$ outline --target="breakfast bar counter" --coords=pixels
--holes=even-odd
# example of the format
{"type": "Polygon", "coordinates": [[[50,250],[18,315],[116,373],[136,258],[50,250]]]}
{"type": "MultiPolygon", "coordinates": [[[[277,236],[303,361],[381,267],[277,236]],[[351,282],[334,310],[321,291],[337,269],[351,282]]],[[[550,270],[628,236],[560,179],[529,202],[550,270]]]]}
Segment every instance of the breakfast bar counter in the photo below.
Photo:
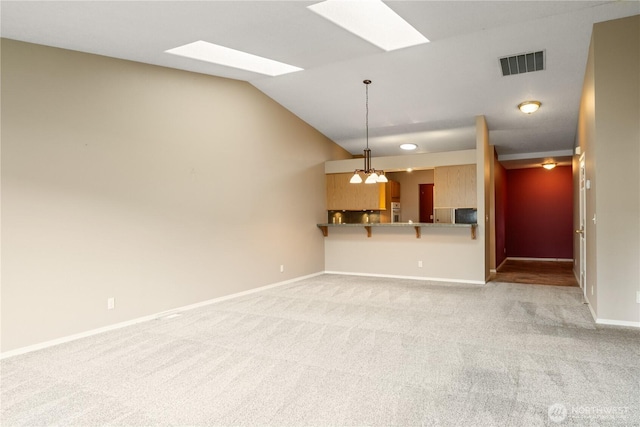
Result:
{"type": "Polygon", "coordinates": [[[317,226],[322,232],[325,237],[327,237],[329,233],[329,228],[347,228],[351,227],[356,228],[364,228],[367,233],[367,237],[371,237],[372,233],[372,228],[391,228],[395,227],[400,228],[414,227],[417,239],[421,237],[421,230],[423,227],[432,228],[469,228],[471,233],[471,239],[476,239],[476,232],[477,224],[463,224],[441,223],[418,223],[408,222],[406,223],[345,223],[339,224],[329,223],[317,224],[317,226]]]}

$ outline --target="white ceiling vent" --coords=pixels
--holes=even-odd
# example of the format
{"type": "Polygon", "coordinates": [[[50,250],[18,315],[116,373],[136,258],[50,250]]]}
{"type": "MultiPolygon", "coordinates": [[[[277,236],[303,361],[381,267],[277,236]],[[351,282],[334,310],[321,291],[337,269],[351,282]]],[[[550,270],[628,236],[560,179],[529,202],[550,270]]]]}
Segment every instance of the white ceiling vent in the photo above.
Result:
{"type": "Polygon", "coordinates": [[[499,58],[503,76],[513,75],[536,71],[544,70],[545,56],[544,51],[539,51],[535,52],[532,52],[499,58]]]}

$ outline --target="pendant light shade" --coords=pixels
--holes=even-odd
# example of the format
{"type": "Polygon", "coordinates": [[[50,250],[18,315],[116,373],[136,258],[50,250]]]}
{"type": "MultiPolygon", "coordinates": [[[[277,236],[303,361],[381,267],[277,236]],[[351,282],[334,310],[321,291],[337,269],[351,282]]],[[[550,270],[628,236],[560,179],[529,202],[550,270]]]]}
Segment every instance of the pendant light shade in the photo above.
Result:
{"type": "Polygon", "coordinates": [[[363,83],[365,84],[366,92],[366,147],[364,151],[364,169],[357,169],[350,180],[350,183],[358,184],[363,182],[362,177],[359,175],[362,173],[366,175],[365,184],[384,183],[388,182],[384,171],[376,170],[371,167],[371,151],[368,145],[368,93],[368,85],[371,84],[371,80],[364,80],[363,83]]]}
{"type": "Polygon", "coordinates": [[[378,177],[378,175],[374,172],[370,174],[369,174],[366,180],[365,179],[365,184],[372,184],[377,183],[378,177]]]}

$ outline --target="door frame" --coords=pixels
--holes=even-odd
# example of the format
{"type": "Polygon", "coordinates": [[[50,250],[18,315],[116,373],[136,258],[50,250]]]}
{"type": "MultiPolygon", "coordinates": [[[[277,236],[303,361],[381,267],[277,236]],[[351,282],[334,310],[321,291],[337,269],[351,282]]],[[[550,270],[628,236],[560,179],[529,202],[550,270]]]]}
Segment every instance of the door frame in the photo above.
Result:
{"type": "Polygon", "coordinates": [[[586,243],[587,239],[586,218],[586,194],[587,186],[585,153],[583,152],[579,159],[579,227],[576,231],[579,236],[579,283],[582,290],[585,301],[588,301],[587,296],[586,268],[586,243]]]}

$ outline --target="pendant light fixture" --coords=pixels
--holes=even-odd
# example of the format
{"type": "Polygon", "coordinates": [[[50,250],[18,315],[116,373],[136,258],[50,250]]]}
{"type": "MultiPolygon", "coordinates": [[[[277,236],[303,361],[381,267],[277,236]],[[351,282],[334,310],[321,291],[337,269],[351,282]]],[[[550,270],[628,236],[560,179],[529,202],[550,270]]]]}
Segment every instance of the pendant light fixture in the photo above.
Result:
{"type": "Polygon", "coordinates": [[[366,95],[366,148],[364,151],[364,169],[359,169],[355,170],[354,174],[350,180],[350,183],[357,184],[362,183],[363,180],[360,174],[362,173],[366,175],[365,184],[384,183],[388,182],[384,171],[380,170],[377,171],[371,167],[371,150],[369,149],[368,138],[369,134],[368,125],[368,115],[369,111],[368,102],[368,88],[371,83],[371,80],[363,80],[364,85],[365,83],[366,95]]]}

